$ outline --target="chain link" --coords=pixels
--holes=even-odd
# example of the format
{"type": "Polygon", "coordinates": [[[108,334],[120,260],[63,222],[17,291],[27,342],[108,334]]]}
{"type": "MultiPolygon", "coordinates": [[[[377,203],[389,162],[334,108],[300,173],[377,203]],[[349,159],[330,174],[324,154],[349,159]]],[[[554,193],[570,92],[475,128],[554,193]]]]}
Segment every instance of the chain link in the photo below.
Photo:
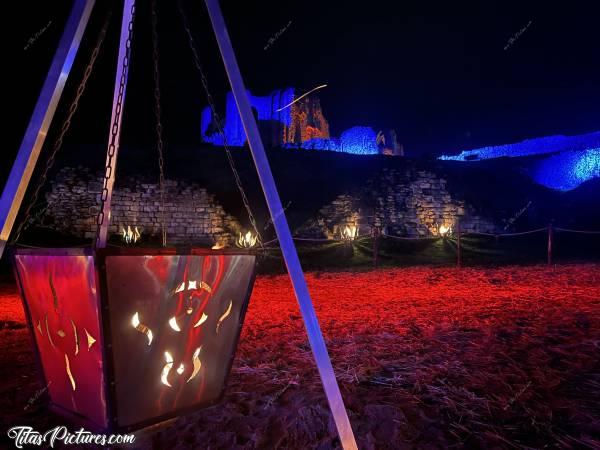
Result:
{"type": "Polygon", "coordinates": [[[178,0],[178,6],[179,10],[192,54],[194,64],[199,72],[202,84],[218,131],[223,140],[223,145],[230,166],[234,175],[235,181],[240,192],[244,206],[246,210],[252,227],[256,234],[258,242],[262,250],[264,248],[261,236],[244,189],[226,138],[221,121],[220,117],[216,109],[215,103],[208,86],[208,82],[201,64],[199,56],[189,24],[180,0],[178,0]]]}
{"type": "Polygon", "coordinates": [[[122,64],[122,73],[119,84],[119,88],[113,123],[111,127],[111,135],[110,142],[107,153],[107,159],[103,183],[103,189],[100,198],[100,207],[96,221],[96,247],[99,245],[101,230],[105,219],[104,208],[109,194],[108,183],[112,175],[113,167],[113,158],[116,152],[117,146],[116,142],[119,135],[120,118],[122,111],[123,103],[123,99],[129,66],[131,51],[131,45],[133,37],[133,24],[135,17],[135,0],[131,7],[131,17],[128,26],[128,37],[126,43],[126,49],[122,64]]]}
{"type": "Polygon", "coordinates": [[[24,213],[22,221],[19,223],[14,236],[13,243],[17,242],[21,234],[25,230],[31,225],[46,211],[47,207],[38,212],[31,218],[32,209],[36,206],[41,190],[46,183],[49,172],[55,164],[55,159],[63,144],[64,138],[70,128],[72,119],[79,106],[79,102],[86,88],[88,80],[92,72],[103,42],[105,38],[112,14],[112,10],[109,11],[98,37],[82,79],[78,87],[74,98],[70,106],[65,120],[55,141],[50,155],[33,194],[29,204],[24,213]]]}
{"type": "Polygon", "coordinates": [[[164,164],[163,150],[164,146],[162,137],[161,104],[159,65],[158,35],[157,30],[157,15],[156,0],[152,0],[151,4],[152,12],[152,38],[153,52],[154,74],[154,98],[155,102],[154,107],[158,156],[159,170],[159,184],[161,208],[160,214],[162,231],[162,245],[166,248],[167,242],[167,233],[165,215],[165,187],[164,164]]]}

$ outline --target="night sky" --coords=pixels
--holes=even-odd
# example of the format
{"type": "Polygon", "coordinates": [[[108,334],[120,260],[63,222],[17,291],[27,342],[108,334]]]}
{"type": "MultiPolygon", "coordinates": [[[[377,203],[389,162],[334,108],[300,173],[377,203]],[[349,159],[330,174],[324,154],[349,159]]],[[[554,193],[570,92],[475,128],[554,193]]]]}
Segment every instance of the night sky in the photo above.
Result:
{"type": "MultiPolygon", "coordinates": [[[[322,83],[329,86],[318,93],[333,136],[354,125],[368,125],[376,129],[395,128],[409,156],[433,154],[554,134],[580,134],[600,129],[600,7],[598,2],[573,0],[568,2],[478,1],[437,2],[416,0],[353,2],[343,1],[287,2],[222,0],[224,13],[247,87],[258,96],[291,85],[303,93],[322,83]]],[[[19,145],[72,2],[27,1],[14,5],[4,18],[19,27],[2,42],[13,63],[9,74],[11,91],[20,95],[5,97],[5,108],[11,115],[2,152],[12,159],[19,145]]],[[[159,25],[165,133],[168,144],[190,144],[199,142],[200,111],[206,102],[182,29],[175,1],[159,1],[159,25]]],[[[104,143],[107,139],[121,9],[119,1],[98,2],[65,93],[70,100],[110,4],[114,12],[108,37],[67,143],[104,143]]],[[[124,144],[150,144],[153,139],[151,42],[150,37],[150,1],[139,2],[123,134],[124,144]]],[[[221,109],[228,86],[203,1],[183,0],[200,46],[200,52],[212,89],[221,109]]],[[[64,113],[64,102],[54,121],[58,124],[64,113]]]]}

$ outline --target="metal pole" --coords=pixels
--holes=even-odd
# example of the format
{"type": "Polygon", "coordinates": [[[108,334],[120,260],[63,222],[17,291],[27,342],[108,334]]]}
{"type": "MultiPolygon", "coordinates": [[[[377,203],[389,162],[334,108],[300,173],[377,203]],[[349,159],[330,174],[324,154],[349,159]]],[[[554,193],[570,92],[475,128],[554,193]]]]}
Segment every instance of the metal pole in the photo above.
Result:
{"type": "Polygon", "coordinates": [[[70,71],[95,2],[95,0],[75,0],[65,28],[39,96],[14,163],[0,199],[0,259],[3,253],[32,175],[70,71]]]}
{"type": "Polygon", "coordinates": [[[218,1],[219,0],[205,0],[225,67],[248,140],[254,161],[275,229],[279,240],[283,255],[303,318],[312,350],[340,439],[342,447],[346,450],[357,449],[354,436],[319,325],[285,215],[251,108],[246,91],[218,1]]]}
{"type": "Polygon", "coordinates": [[[548,228],[548,232],[547,253],[547,263],[549,266],[552,264],[553,242],[553,230],[552,223],[549,223],[548,228]]]}
{"type": "Polygon", "coordinates": [[[461,266],[461,236],[460,225],[460,221],[457,221],[457,267],[460,268],[461,266]]]}
{"type": "Polygon", "coordinates": [[[102,207],[103,219],[97,239],[97,248],[102,248],[106,247],[108,229],[111,219],[111,202],[116,173],[118,153],[120,144],[121,126],[123,114],[130,60],[125,66],[123,62],[128,50],[129,26],[131,21],[135,0],[125,0],[124,2],[119,50],[117,61],[113,99],[113,105],[108,136],[108,145],[106,161],[106,166],[111,166],[110,175],[105,181],[106,197],[102,207]],[[117,131],[113,142],[113,128],[117,125],[117,131]],[[114,145],[114,151],[111,157],[110,145],[114,145]],[[124,75],[124,82],[121,88],[121,80],[124,75]],[[120,106],[118,105],[119,99],[121,95],[121,102],[120,106]]]}

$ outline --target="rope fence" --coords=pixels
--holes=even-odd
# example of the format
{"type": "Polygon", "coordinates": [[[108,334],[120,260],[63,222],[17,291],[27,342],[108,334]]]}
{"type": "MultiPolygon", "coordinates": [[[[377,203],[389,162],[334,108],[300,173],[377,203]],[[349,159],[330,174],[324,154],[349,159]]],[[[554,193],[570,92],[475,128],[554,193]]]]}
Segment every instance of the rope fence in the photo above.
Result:
{"type": "Polygon", "coordinates": [[[600,234],[600,231],[595,231],[579,230],[575,230],[562,228],[556,227],[555,230],[558,231],[575,233],[584,234],[600,234]]]}
{"type": "MultiPolygon", "coordinates": [[[[424,243],[436,241],[443,241],[451,243],[452,252],[455,252],[456,266],[461,268],[463,256],[463,250],[473,253],[475,247],[475,253],[482,248],[473,246],[473,242],[461,243],[461,238],[473,236],[481,236],[494,238],[523,236],[543,233],[547,233],[546,259],[549,266],[553,263],[555,248],[554,236],[557,232],[561,234],[570,233],[577,235],[600,235],[600,231],[586,230],[578,230],[553,226],[551,223],[546,227],[519,232],[509,233],[492,233],[472,231],[461,231],[459,227],[452,235],[439,236],[396,236],[380,232],[359,235],[353,238],[312,238],[297,236],[293,236],[293,240],[297,242],[321,244],[333,243],[344,244],[361,243],[362,250],[371,248],[373,265],[377,267],[381,240],[384,239],[402,242],[419,242],[424,243]],[[367,243],[365,248],[365,241],[373,240],[372,244],[367,243]]],[[[267,251],[277,249],[278,237],[263,243],[263,256],[276,257],[267,253],[267,251]]],[[[15,245],[27,248],[41,248],[34,245],[28,245],[20,242],[15,245]]],[[[85,247],[90,244],[70,245],[74,247],[85,247]]],[[[119,247],[119,245],[107,244],[110,246],[119,247]]]]}
{"type": "MultiPolygon", "coordinates": [[[[459,268],[462,263],[462,250],[465,244],[461,243],[461,237],[478,236],[483,236],[496,238],[525,236],[540,233],[547,233],[547,237],[546,260],[548,265],[552,264],[554,253],[554,232],[583,234],[586,235],[600,235],[600,231],[580,230],[559,227],[549,224],[549,226],[520,232],[504,233],[492,233],[472,231],[461,231],[459,227],[451,236],[396,236],[385,233],[378,232],[370,234],[364,234],[351,239],[327,238],[308,238],[297,236],[293,237],[294,241],[302,242],[327,243],[350,243],[367,239],[373,239],[373,264],[377,265],[380,238],[387,239],[394,241],[403,241],[424,242],[447,239],[452,242],[456,252],[456,264],[459,268]]],[[[264,244],[266,249],[272,249],[276,248],[278,239],[276,238],[264,244]]]]}

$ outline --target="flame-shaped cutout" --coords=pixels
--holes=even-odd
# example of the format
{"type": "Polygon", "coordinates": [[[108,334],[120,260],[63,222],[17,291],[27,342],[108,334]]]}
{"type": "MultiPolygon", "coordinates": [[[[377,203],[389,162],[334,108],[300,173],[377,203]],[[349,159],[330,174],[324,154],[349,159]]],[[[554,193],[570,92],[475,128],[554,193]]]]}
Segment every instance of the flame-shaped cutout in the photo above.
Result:
{"type": "Polygon", "coordinates": [[[79,338],[75,324],[71,318],[71,323],[73,328],[75,344],[75,353],[73,354],[77,355],[79,352],[79,338]]]}
{"type": "Polygon", "coordinates": [[[153,338],[153,334],[150,328],[140,322],[139,318],[139,314],[136,312],[133,316],[131,320],[131,323],[134,328],[141,333],[146,334],[148,341],[148,345],[150,346],[152,342],[153,338]]]}
{"type": "Polygon", "coordinates": [[[43,336],[43,334],[40,320],[38,320],[37,328],[42,336],[43,336]]]}
{"type": "Polygon", "coordinates": [[[184,372],[185,368],[183,363],[181,363],[179,367],[178,367],[176,371],[180,375],[184,372]]]}
{"type": "Polygon", "coordinates": [[[221,324],[228,316],[231,312],[232,308],[232,302],[231,300],[227,309],[224,314],[220,317],[216,327],[216,333],[218,334],[221,324]]]}
{"type": "Polygon", "coordinates": [[[62,338],[64,338],[66,336],[65,332],[61,329],[60,328],[57,332],[57,335],[62,338]]]}
{"type": "Polygon", "coordinates": [[[177,322],[177,321],[176,317],[172,317],[168,322],[170,327],[175,331],[180,332],[181,330],[177,322]]]}
{"type": "Polygon", "coordinates": [[[204,290],[210,293],[212,292],[212,288],[205,282],[203,281],[189,280],[187,286],[187,290],[185,281],[181,282],[178,286],[172,293],[175,294],[182,292],[185,290],[189,291],[192,290],[204,290]]]}
{"type": "Polygon", "coordinates": [[[87,330],[87,329],[84,328],[84,330],[86,334],[88,351],[90,351],[90,349],[92,346],[96,341],[96,339],[91,336],[87,330]]]}
{"type": "Polygon", "coordinates": [[[53,299],[53,302],[54,308],[57,312],[58,310],[58,299],[57,295],[53,282],[52,274],[49,274],[49,283],[53,299]]]}
{"type": "Polygon", "coordinates": [[[202,364],[199,358],[199,355],[202,347],[198,347],[195,351],[193,355],[192,361],[193,363],[193,371],[191,375],[186,382],[188,382],[192,380],[198,373],[200,369],[202,364]]]}
{"type": "Polygon", "coordinates": [[[199,326],[205,322],[208,318],[208,316],[204,313],[203,312],[201,317],[193,327],[195,328],[199,326]]]}
{"type": "Polygon", "coordinates": [[[168,380],[168,377],[169,373],[173,366],[173,359],[170,353],[169,352],[165,352],[165,357],[166,363],[162,370],[161,377],[161,382],[165,385],[169,387],[171,387],[171,385],[168,380]]]}
{"type": "Polygon", "coordinates": [[[66,353],[65,356],[65,365],[67,374],[71,383],[71,385],[74,392],[76,389],[76,384],[73,376],[71,372],[69,359],[66,353]]]}
{"type": "Polygon", "coordinates": [[[56,348],[55,347],[55,345],[52,339],[49,329],[48,322],[48,317],[46,313],[45,320],[45,325],[47,333],[48,338],[50,343],[51,343],[52,347],[56,348]]]}

